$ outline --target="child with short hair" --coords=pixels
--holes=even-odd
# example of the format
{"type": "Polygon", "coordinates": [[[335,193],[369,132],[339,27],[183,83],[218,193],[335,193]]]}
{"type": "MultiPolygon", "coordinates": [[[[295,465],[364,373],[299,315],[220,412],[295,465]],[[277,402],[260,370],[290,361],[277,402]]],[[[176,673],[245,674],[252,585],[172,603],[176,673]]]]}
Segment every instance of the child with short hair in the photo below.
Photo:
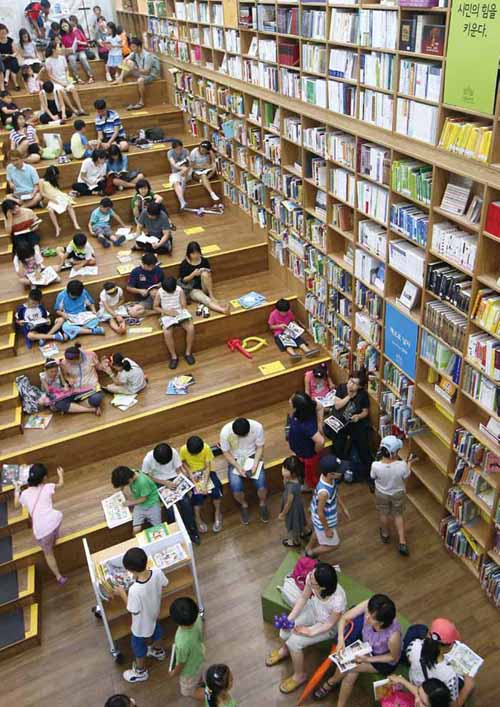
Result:
{"type": "Polygon", "coordinates": [[[136,471],[126,466],[119,466],[112,470],[111,480],[114,487],[122,490],[125,496],[125,505],[132,509],[133,534],[136,534],[141,531],[145,521],[147,521],[153,526],[161,523],[161,504],[156,484],[145,474],[141,471],[136,471]]]}
{"type": "Polygon", "coordinates": [[[51,326],[50,316],[46,308],[42,303],[42,291],[38,288],[34,288],[29,291],[27,302],[19,305],[15,313],[15,324],[21,331],[24,337],[28,349],[32,349],[32,341],[38,341],[40,346],[44,345],[46,340],[64,341],[65,337],[61,331],[64,321],[62,317],[56,318],[55,322],[51,326]]]}
{"type": "Polygon", "coordinates": [[[279,299],[276,303],[268,318],[268,324],[273,336],[278,349],[282,352],[286,351],[294,362],[301,359],[301,355],[298,351],[298,347],[303,351],[306,357],[311,357],[316,355],[320,352],[318,347],[310,348],[305,342],[302,336],[295,337],[286,335],[288,339],[292,342],[288,345],[284,344],[281,338],[284,334],[286,328],[290,323],[295,321],[295,316],[290,307],[290,303],[285,299],[279,299]]]}
{"type": "Polygon", "coordinates": [[[74,159],[84,159],[91,156],[94,150],[97,146],[97,140],[89,140],[85,134],[86,126],[85,120],[78,119],[74,121],[73,126],[75,131],[72,135],[70,141],[70,147],[71,153],[74,159]]]}
{"type": "Polygon", "coordinates": [[[60,278],[57,273],[57,269],[47,265],[46,267],[38,245],[33,247],[29,242],[23,242],[17,246],[13,261],[13,267],[20,281],[26,286],[30,288],[34,286],[46,286],[54,282],[60,282],[60,278]]]}
{"type": "Polygon", "coordinates": [[[65,248],[60,247],[56,249],[59,257],[60,269],[67,269],[71,268],[75,270],[79,270],[84,267],[89,266],[95,266],[96,262],[95,251],[88,241],[87,237],[84,233],[80,232],[74,235],[72,239],[65,248]]]}
{"type": "Polygon", "coordinates": [[[284,485],[284,490],[282,498],[281,511],[278,517],[279,520],[284,521],[288,537],[281,542],[286,547],[300,547],[301,543],[301,538],[304,537],[306,528],[306,516],[301,495],[301,488],[304,477],[304,465],[296,455],[287,457],[283,462],[282,469],[282,474],[284,485]]]}
{"type": "Polygon", "coordinates": [[[222,525],[221,500],[223,495],[221,482],[213,468],[214,455],[209,445],[200,436],[192,436],[187,439],[187,443],[180,448],[180,458],[183,464],[183,472],[197,485],[192,495],[192,503],[199,532],[205,533],[209,530],[201,515],[201,508],[209,494],[214,504],[215,517],[212,529],[214,533],[220,532],[222,525]]]}
{"type": "Polygon", "coordinates": [[[339,497],[337,489],[338,483],[343,478],[342,461],[331,453],[321,458],[318,468],[320,473],[320,479],[314,491],[311,503],[311,514],[314,532],[310,539],[305,552],[306,556],[315,558],[331,551],[339,545],[340,541],[337,530],[338,518],[337,505],[339,505],[346,518],[350,518],[349,512],[339,497]]]}
{"type": "Polygon", "coordinates": [[[91,212],[88,227],[89,232],[96,237],[98,241],[105,248],[109,248],[111,243],[116,246],[120,246],[126,240],[124,236],[114,236],[111,224],[115,218],[121,227],[125,227],[125,224],[117,213],[113,209],[113,201],[108,197],[104,197],[100,202],[99,206],[91,212]]]}
{"type": "Polygon", "coordinates": [[[164,572],[157,568],[147,569],[148,557],[143,548],[133,547],[128,550],[123,557],[123,566],[134,576],[134,583],[128,588],[128,595],[123,587],[116,587],[114,593],[125,603],[128,612],[132,615],[131,636],[131,644],[134,657],[134,661],[131,668],[123,672],[123,678],[128,682],[133,683],[145,681],[149,678],[149,673],[146,667],[146,657],[152,657],[162,662],[166,656],[165,651],[160,642],[164,633],[159,621],[162,593],[168,582],[164,572]]]}
{"type": "Polygon", "coordinates": [[[135,223],[137,224],[138,220],[144,209],[146,209],[149,203],[154,201],[162,205],[163,205],[163,198],[152,190],[150,182],[146,179],[142,178],[135,183],[136,194],[131,198],[131,206],[135,223]]]}
{"type": "Polygon", "coordinates": [[[178,626],[174,639],[176,667],[167,674],[168,679],[179,676],[181,696],[190,697],[200,702],[204,701],[203,676],[202,670],[205,654],[205,647],[203,641],[203,630],[202,621],[198,606],[192,598],[188,597],[176,598],[170,608],[170,615],[172,619],[178,626]]]}

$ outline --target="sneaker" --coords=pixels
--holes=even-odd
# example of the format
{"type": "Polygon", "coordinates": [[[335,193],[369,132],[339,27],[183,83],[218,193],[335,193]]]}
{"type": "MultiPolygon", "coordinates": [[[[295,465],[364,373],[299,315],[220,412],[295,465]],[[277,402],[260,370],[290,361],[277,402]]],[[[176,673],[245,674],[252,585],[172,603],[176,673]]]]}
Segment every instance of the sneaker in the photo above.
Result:
{"type": "Polygon", "coordinates": [[[123,672],[123,677],[127,682],[131,683],[135,683],[145,681],[149,679],[149,674],[147,669],[138,670],[134,662],[132,668],[123,672]]]}
{"type": "Polygon", "coordinates": [[[200,545],[201,543],[201,539],[199,535],[198,534],[194,535],[194,534],[190,536],[191,538],[192,543],[193,543],[196,545],[200,545]]]}
{"type": "Polygon", "coordinates": [[[179,361],[179,359],[177,358],[171,358],[169,364],[169,369],[173,370],[177,368],[179,361]]]}
{"type": "Polygon", "coordinates": [[[216,519],[212,527],[213,532],[216,533],[220,532],[222,529],[222,524],[223,526],[222,519],[216,519]]]}
{"type": "Polygon", "coordinates": [[[201,534],[204,534],[208,532],[208,526],[202,521],[201,521],[196,525],[198,525],[198,529],[201,534]]]}
{"type": "Polygon", "coordinates": [[[64,586],[68,581],[68,577],[63,576],[62,575],[57,579],[57,583],[60,585],[58,586],[64,586]]]}
{"type": "Polygon", "coordinates": [[[402,542],[399,546],[399,553],[403,556],[409,556],[409,550],[407,544],[403,543],[402,542]]]}
{"type": "Polygon", "coordinates": [[[205,318],[209,318],[210,316],[210,311],[208,307],[206,306],[204,306],[203,309],[203,317],[205,318]]]}
{"type": "Polygon", "coordinates": [[[220,201],[220,197],[214,192],[212,192],[211,195],[212,200],[215,202],[216,202],[220,201]]]}
{"type": "Polygon", "coordinates": [[[262,522],[267,523],[269,520],[269,513],[267,505],[260,505],[259,508],[260,518],[262,522]]]}
{"type": "Polygon", "coordinates": [[[112,245],[111,244],[109,240],[103,236],[99,236],[97,239],[100,244],[105,248],[107,249],[108,248],[112,245]]]}
{"type": "Polygon", "coordinates": [[[97,326],[92,330],[92,334],[96,335],[103,336],[105,335],[105,331],[103,327],[99,326],[97,326]]]}
{"type": "Polygon", "coordinates": [[[249,524],[249,512],[248,507],[240,507],[240,512],[241,520],[242,524],[247,525],[249,524]]]}
{"type": "Polygon", "coordinates": [[[196,310],[196,316],[203,316],[203,305],[199,304],[196,310]]]}
{"type": "Polygon", "coordinates": [[[162,648],[155,648],[152,646],[148,646],[147,652],[147,656],[150,657],[154,658],[159,661],[163,661],[166,657],[166,653],[164,649],[162,648]]]}
{"type": "Polygon", "coordinates": [[[125,236],[120,236],[113,242],[114,246],[118,247],[122,245],[125,241],[126,240],[125,236]]]}

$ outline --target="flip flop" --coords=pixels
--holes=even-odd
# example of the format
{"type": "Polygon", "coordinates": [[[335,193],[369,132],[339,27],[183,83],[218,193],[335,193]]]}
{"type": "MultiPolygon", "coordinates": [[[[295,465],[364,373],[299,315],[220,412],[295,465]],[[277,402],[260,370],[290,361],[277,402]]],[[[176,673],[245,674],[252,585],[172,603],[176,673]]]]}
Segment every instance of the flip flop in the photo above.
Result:
{"type": "Polygon", "coordinates": [[[292,541],[287,540],[289,539],[283,539],[282,542],[283,546],[290,548],[294,548],[301,547],[301,544],[299,543],[295,543],[292,541]]]}
{"type": "Polygon", "coordinates": [[[313,696],[313,700],[318,701],[316,700],[321,700],[328,696],[335,689],[335,685],[332,685],[326,681],[319,687],[314,691],[313,696]]]}
{"type": "Polygon", "coordinates": [[[280,692],[284,694],[289,694],[296,690],[304,684],[308,680],[306,679],[300,682],[291,677],[284,679],[280,684],[279,687],[280,692]]]}
{"type": "Polygon", "coordinates": [[[319,348],[314,348],[304,353],[306,357],[311,357],[316,356],[319,352],[319,348]]]}
{"type": "Polygon", "coordinates": [[[275,649],[266,657],[265,662],[265,663],[267,667],[271,667],[283,661],[288,656],[280,656],[279,653],[279,649],[275,649]]]}

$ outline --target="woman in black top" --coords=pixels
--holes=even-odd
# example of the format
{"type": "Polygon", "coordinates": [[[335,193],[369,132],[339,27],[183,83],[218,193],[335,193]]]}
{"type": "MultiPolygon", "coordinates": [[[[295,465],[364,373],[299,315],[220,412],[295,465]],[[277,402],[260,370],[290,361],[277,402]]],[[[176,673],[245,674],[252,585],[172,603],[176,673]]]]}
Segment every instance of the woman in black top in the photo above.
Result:
{"type": "Polygon", "coordinates": [[[334,415],[345,423],[345,427],[336,434],[326,425],[324,432],[333,442],[333,452],[342,459],[346,459],[348,441],[355,448],[363,468],[363,478],[368,479],[372,458],[369,443],[369,396],[366,389],[367,377],[364,368],[351,374],[346,384],[342,384],[337,387],[334,404],[335,410],[334,415]]]}
{"type": "Polygon", "coordinates": [[[197,242],[193,241],[188,244],[185,258],[180,265],[179,282],[188,300],[198,303],[216,312],[227,314],[229,311],[229,305],[219,302],[215,297],[213,290],[212,274],[208,259],[202,256],[201,247],[197,242]]]}
{"type": "Polygon", "coordinates": [[[20,69],[19,64],[14,52],[14,40],[8,36],[8,29],[5,24],[0,24],[0,58],[2,59],[5,71],[5,86],[8,86],[10,76],[12,75],[15,90],[19,92],[20,88],[18,82],[17,75],[20,69]]]}

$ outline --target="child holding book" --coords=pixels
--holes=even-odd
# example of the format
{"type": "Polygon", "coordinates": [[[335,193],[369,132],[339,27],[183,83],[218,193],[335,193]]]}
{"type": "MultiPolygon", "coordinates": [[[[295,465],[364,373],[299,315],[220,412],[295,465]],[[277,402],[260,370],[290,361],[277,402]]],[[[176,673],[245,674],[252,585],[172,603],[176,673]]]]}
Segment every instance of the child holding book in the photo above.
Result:
{"type": "Polygon", "coordinates": [[[156,485],[152,479],[142,472],[137,471],[125,466],[119,466],[112,470],[111,482],[114,487],[123,491],[126,500],[124,504],[132,509],[133,533],[136,534],[141,531],[145,520],[152,526],[161,524],[161,505],[158,492],[156,485]]]}
{"type": "Polygon", "coordinates": [[[277,519],[285,522],[285,526],[288,533],[288,537],[282,541],[285,547],[300,547],[300,541],[304,534],[306,527],[306,517],[301,495],[301,488],[304,477],[304,466],[297,456],[289,456],[284,460],[282,468],[282,474],[284,485],[284,492],[282,498],[281,511],[277,519]]]}
{"type": "Polygon", "coordinates": [[[154,311],[161,315],[160,321],[164,332],[164,337],[170,357],[169,368],[173,370],[177,368],[179,360],[176,351],[174,337],[174,327],[179,325],[184,329],[186,336],[186,341],[184,358],[189,365],[195,365],[195,358],[192,353],[195,331],[191,316],[187,309],[186,296],[181,288],[174,277],[170,276],[165,278],[156,292],[153,307],[154,311]]]}
{"type": "Polygon", "coordinates": [[[282,352],[286,351],[294,362],[301,359],[301,355],[298,351],[299,347],[304,352],[305,356],[310,357],[315,356],[319,351],[319,347],[310,348],[305,342],[301,335],[295,335],[285,331],[290,324],[295,321],[295,316],[290,307],[290,303],[284,299],[279,299],[276,303],[268,318],[268,324],[273,336],[278,349],[282,352]]]}
{"type": "Polygon", "coordinates": [[[337,504],[339,505],[348,521],[350,517],[349,512],[339,497],[337,487],[343,475],[340,459],[329,453],[321,459],[318,466],[320,477],[319,481],[314,491],[311,503],[311,514],[314,532],[306,548],[305,554],[309,557],[317,557],[330,552],[341,544],[337,530],[338,520],[337,504]]]}
{"type": "Polygon", "coordinates": [[[59,238],[61,230],[57,216],[67,212],[74,227],[77,231],[81,231],[74,208],[74,199],[59,188],[59,178],[60,172],[58,166],[52,165],[48,167],[39,183],[40,193],[43,199],[47,204],[48,213],[55,230],[55,237],[59,238]]]}
{"type": "Polygon", "coordinates": [[[112,330],[116,333],[122,335],[126,334],[126,318],[131,317],[141,317],[145,309],[139,304],[135,304],[125,305],[123,291],[115,282],[111,281],[105,283],[99,297],[99,305],[98,316],[101,322],[108,322],[112,330]]]}
{"type": "Polygon", "coordinates": [[[231,696],[230,691],[233,685],[233,676],[229,667],[224,664],[213,664],[207,669],[205,679],[205,707],[238,707],[235,699],[231,696]]]}
{"type": "Polygon", "coordinates": [[[60,269],[71,268],[76,271],[88,266],[95,266],[96,262],[95,251],[88,241],[87,237],[84,233],[80,232],[75,234],[73,238],[65,248],[58,247],[57,252],[59,259],[59,265],[60,269]]]}
{"type": "Polygon", "coordinates": [[[91,212],[88,227],[90,234],[96,237],[98,241],[105,248],[109,248],[111,243],[115,246],[120,246],[126,240],[124,236],[117,236],[113,234],[112,225],[113,220],[116,220],[121,227],[125,227],[125,224],[117,213],[113,209],[113,205],[112,201],[109,197],[105,197],[100,202],[99,206],[91,212]]]}
{"type": "Polygon", "coordinates": [[[214,504],[215,517],[212,529],[214,533],[220,532],[222,525],[221,501],[223,496],[221,483],[213,467],[214,455],[209,445],[198,436],[191,436],[180,450],[180,456],[183,466],[183,472],[192,480],[196,487],[192,495],[192,502],[197,526],[200,533],[205,533],[209,530],[201,515],[201,508],[209,494],[214,504]]]}
{"type": "Polygon", "coordinates": [[[163,635],[163,630],[159,621],[162,594],[163,590],[168,584],[168,580],[162,570],[155,568],[147,569],[148,557],[143,548],[133,547],[128,550],[123,557],[123,566],[134,576],[134,583],[130,586],[128,593],[121,587],[116,587],[114,591],[115,595],[121,598],[132,617],[131,634],[131,644],[134,657],[134,661],[131,668],[123,673],[123,677],[127,682],[134,683],[145,681],[149,679],[149,673],[146,667],[146,658],[151,657],[162,662],[167,657],[161,643],[163,635]]]}
{"type": "Polygon", "coordinates": [[[177,627],[174,641],[176,666],[166,674],[169,679],[179,676],[180,690],[182,697],[192,697],[199,702],[204,701],[203,676],[202,670],[205,654],[205,647],[203,641],[203,629],[201,616],[196,602],[189,597],[182,597],[177,599],[171,604],[170,615],[177,627]]]}
{"type": "Polygon", "coordinates": [[[335,387],[329,374],[327,365],[326,363],[316,364],[312,370],[306,371],[304,377],[305,391],[313,400],[317,401],[335,390],[335,387]]]}
{"type": "Polygon", "coordinates": [[[163,198],[159,195],[154,193],[148,180],[141,178],[135,184],[136,194],[132,197],[131,204],[132,211],[136,225],[140,216],[149,203],[155,202],[163,206],[163,198]]]}
{"type": "Polygon", "coordinates": [[[30,288],[33,286],[46,286],[54,282],[60,282],[60,278],[56,270],[51,266],[45,266],[44,262],[40,249],[38,245],[34,247],[27,242],[18,245],[13,260],[14,269],[21,283],[30,288]]]}
{"type": "Polygon", "coordinates": [[[112,393],[128,395],[135,395],[145,388],[147,384],[147,380],[143,370],[136,362],[116,351],[112,356],[105,370],[112,379],[112,383],[105,386],[105,390],[112,393]]]}
{"type": "Polygon", "coordinates": [[[70,141],[71,156],[72,155],[74,159],[84,159],[91,156],[94,150],[97,146],[97,140],[89,140],[85,134],[86,129],[86,125],[85,121],[81,119],[74,120],[73,126],[75,131],[72,135],[70,141]]]}
{"type": "Polygon", "coordinates": [[[59,316],[51,326],[50,316],[46,308],[42,303],[42,291],[38,288],[34,288],[30,290],[26,303],[20,304],[15,313],[15,324],[21,330],[26,342],[27,348],[32,349],[32,341],[38,341],[40,346],[44,346],[46,340],[64,341],[66,336],[60,331],[65,320],[59,316]]]}
{"type": "Polygon", "coordinates": [[[407,463],[397,456],[403,445],[403,441],[392,434],[383,438],[375,461],[371,466],[370,477],[375,481],[375,492],[376,506],[379,513],[380,523],[379,533],[382,543],[390,543],[390,520],[392,516],[399,538],[399,553],[404,556],[408,556],[409,552],[406,540],[404,514],[406,498],[405,481],[410,476],[410,470],[407,463]]]}

